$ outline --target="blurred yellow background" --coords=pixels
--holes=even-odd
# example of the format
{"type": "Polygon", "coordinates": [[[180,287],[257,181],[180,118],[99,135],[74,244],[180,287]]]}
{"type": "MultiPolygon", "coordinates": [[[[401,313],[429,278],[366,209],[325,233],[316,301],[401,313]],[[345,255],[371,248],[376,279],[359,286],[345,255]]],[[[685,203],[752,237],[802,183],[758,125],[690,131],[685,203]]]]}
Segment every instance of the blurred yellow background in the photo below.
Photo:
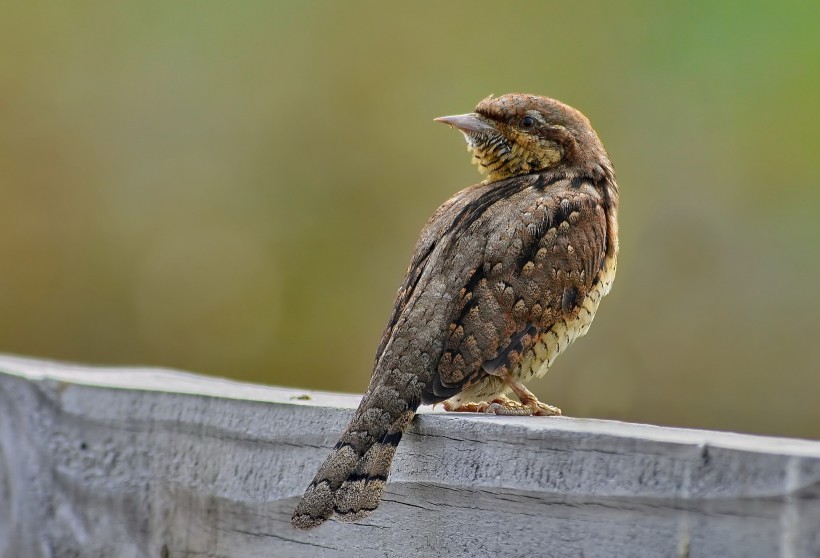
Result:
{"type": "Polygon", "coordinates": [[[582,2],[444,2],[395,5],[387,2],[4,2],[0,13],[0,351],[92,363],[160,365],[269,384],[357,392],[366,389],[374,353],[419,230],[434,209],[455,191],[480,180],[459,133],[431,121],[439,115],[468,112],[489,93],[526,92],[554,96],[586,112],[609,150],[621,188],[621,255],[617,280],[589,332],[532,389],[570,415],[820,438],[820,164],[820,10],[816,2],[582,2]]]}

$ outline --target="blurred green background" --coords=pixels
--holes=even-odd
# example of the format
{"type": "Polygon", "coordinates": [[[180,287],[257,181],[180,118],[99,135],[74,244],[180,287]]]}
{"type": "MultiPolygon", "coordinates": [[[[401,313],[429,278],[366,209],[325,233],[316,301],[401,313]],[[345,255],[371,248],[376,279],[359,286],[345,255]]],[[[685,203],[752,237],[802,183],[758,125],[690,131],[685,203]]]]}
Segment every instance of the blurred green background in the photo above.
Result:
{"type": "Polygon", "coordinates": [[[401,7],[384,2],[2,2],[0,14],[0,351],[92,363],[159,365],[271,384],[362,393],[367,384],[377,343],[421,225],[450,194],[479,180],[459,133],[431,121],[436,116],[470,111],[488,93],[527,92],[554,96],[586,112],[609,150],[621,187],[621,255],[617,280],[590,331],[532,389],[570,415],[820,438],[820,164],[820,9],[816,2],[753,3],[567,2],[433,2],[401,7]]]}

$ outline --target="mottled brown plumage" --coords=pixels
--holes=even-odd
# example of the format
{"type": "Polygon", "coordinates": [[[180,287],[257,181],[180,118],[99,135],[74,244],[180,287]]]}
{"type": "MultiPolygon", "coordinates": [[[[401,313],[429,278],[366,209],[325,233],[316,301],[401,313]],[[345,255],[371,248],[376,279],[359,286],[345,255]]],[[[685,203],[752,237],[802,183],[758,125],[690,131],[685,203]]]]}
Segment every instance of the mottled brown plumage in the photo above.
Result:
{"type": "Polygon", "coordinates": [[[350,522],[364,517],[377,508],[397,445],[420,404],[444,403],[446,410],[545,415],[561,414],[557,408],[541,403],[522,384],[545,373],[557,355],[588,329],[601,298],[609,291],[616,267],[618,190],[607,154],[587,119],[577,110],[549,98],[516,94],[484,99],[472,114],[436,119],[462,130],[475,161],[487,179],[458,193],[440,207],[424,227],[379,346],[370,385],[352,421],[314,479],[293,514],[292,523],[297,528],[312,528],[334,515],[350,522]],[[521,402],[505,397],[512,390],[521,402]]]}

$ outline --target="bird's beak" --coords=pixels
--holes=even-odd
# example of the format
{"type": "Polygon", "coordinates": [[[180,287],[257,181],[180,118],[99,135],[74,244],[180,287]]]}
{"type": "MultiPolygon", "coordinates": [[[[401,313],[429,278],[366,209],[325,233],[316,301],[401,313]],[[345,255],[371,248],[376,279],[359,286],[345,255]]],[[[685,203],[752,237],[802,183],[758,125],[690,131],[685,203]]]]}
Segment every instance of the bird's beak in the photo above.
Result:
{"type": "Polygon", "coordinates": [[[468,114],[447,116],[435,118],[434,121],[446,124],[456,128],[465,133],[472,132],[487,132],[496,131],[496,128],[482,116],[476,113],[470,113],[468,114]]]}

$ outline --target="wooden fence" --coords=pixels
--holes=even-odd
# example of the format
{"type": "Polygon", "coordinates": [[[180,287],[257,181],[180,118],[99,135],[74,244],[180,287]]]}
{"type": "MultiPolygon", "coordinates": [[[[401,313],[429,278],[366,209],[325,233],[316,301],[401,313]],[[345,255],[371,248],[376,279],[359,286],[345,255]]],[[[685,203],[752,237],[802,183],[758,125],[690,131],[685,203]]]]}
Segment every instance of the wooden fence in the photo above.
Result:
{"type": "Polygon", "coordinates": [[[508,417],[422,412],[400,445],[382,506],[361,524],[328,523],[310,532],[295,531],[288,525],[292,509],[359,401],[355,396],[262,387],[165,370],[124,368],[104,369],[0,356],[0,558],[116,557],[123,558],[356,556],[745,557],[820,557],[820,442],[669,428],[588,419],[508,417]]]}

